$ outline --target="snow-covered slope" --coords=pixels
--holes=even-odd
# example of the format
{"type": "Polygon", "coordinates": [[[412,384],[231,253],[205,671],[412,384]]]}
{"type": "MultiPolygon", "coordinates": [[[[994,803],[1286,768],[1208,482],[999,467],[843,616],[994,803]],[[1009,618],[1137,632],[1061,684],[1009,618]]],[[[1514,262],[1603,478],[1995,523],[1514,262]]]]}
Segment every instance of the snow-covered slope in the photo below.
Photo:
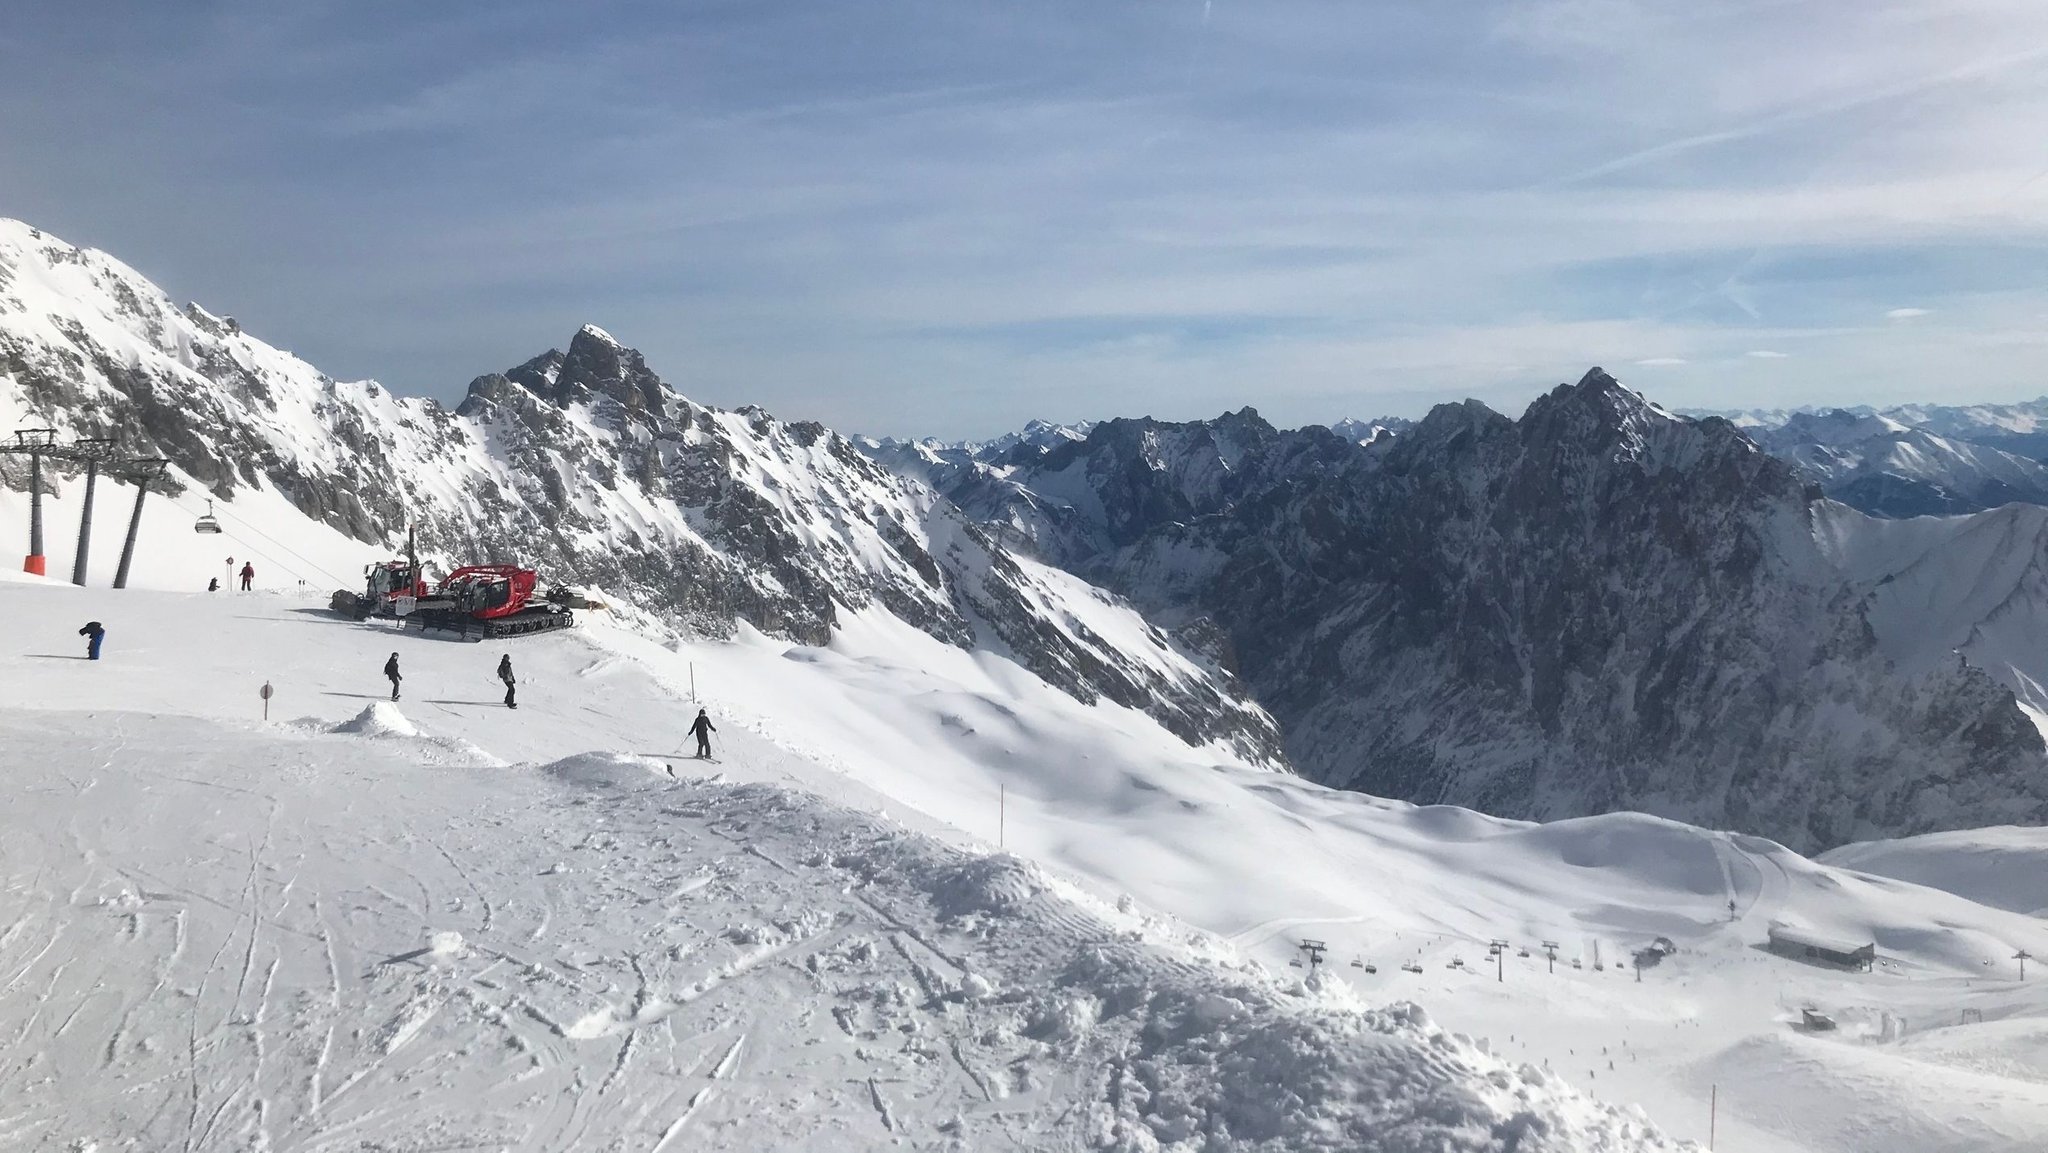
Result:
{"type": "Polygon", "coordinates": [[[0,973],[0,1035],[28,1039],[0,1057],[0,1137],[33,1148],[85,1141],[289,1146],[489,1143],[492,1147],[1109,1148],[1181,1150],[1667,1148],[1648,1121],[1587,1099],[1642,1106],[1669,1133],[1704,1140],[1710,1086],[1719,1083],[1721,1142],[1783,1153],[1929,1148],[1998,1153],[2048,1140],[2048,1093],[2013,1069],[2038,1034],[2048,1002],[1986,968],[2020,948],[2048,952],[2041,922],[1928,890],[1817,866],[1774,844],[1626,813],[1539,826],[1341,792],[1199,754],[1135,711],[1077,702],[1003,659],[958,649],[869,609],[816,649],[743,630],[733,642],[659,642],[594,615],[580,628],[519,643],[520,710],[496,705],[495,649],[332,619],[313,596],[127,592],[0,582],[0,609],[18,622],[0,733],[17,803],[0,816],[0,973]],[[1873,975],[1819,970],[1757,950],[1776,921],[1876,941],[1884,961],[1873,975]],[[1302,936],[1332,946],[1321,992],[1245,967],[1247,954],[1282,975],[1302,936]],[[681,760],[693,686],[718,723],[718,765],[681,760]],[[1637,981],[1615,963],[1659,935],[1680,949],[1637,981]],[[77,620],[109,624],[105,661],[78,660],[77,620]],[[1805,1004],[1836,1015],[1838,1036],[1790,1031],[1805,1004]],[[407,676],[394,711],[376,669],[396,649],[407,676]],[[1488,938],[1510,941],[1498,982],[1485,957],[1488,938]],[[267,724],[254,689],[276,687],[267,724]],[[1552,974],[1538,944],[1561,944],[1552,974]]]}
{"type": "Polygon", "coordinates": [[[1958,894],[1986,906],[2048,917],[2048,828],[2004,826],[1956,831],[1841,846],[1817,858],[1826,864],[1906,881],[1958,894]]]}
{"type": "MultiPolygon", "coordinates": [[[[1178,645],[1107,595],[1008,552],[929,488],[885,471],[839,436],[811,422],[782,423],[755,408],[726,412],[690,403],[604,330],[585,325],[568,344],[503,373],[477,377],[459,409],[393,396],[372,382],[339,382],[195,306],[180,309],[138,273],[104,254],[67,245],[18,222],[0,220],[0,421],[114,439],[124,454],[168,458],[178,507],[195,514],[202,494],[216,499],[246,558],[270,540],[264,567],[300,579],[360,588],[362,564],[386,554],[413,524],[426,554],[443,564],[518,560],[556,580],[600,584],[679,625],[722,636],[740,620],[769,633],[822,644],[846,612],[876,606],[950,644],[1004,653],[1083,701],[1101,697],[1148,710],[1193,744],[1219,742],[1250,758],[1272,762],[1279,744],[1271,721],[1208,655],[1178,645]],[[307,532],[300,515],[331,531],[307,532]]],[[[185,567],[150,566],[167,587],[199,587],[218,570],[212,557],[185,567]]],[[[26,473],[17,458],[0,476],[10,526],[19,515],[26,473]]],[[[60,473],[67,498],[82,485],[60,473]]]]}

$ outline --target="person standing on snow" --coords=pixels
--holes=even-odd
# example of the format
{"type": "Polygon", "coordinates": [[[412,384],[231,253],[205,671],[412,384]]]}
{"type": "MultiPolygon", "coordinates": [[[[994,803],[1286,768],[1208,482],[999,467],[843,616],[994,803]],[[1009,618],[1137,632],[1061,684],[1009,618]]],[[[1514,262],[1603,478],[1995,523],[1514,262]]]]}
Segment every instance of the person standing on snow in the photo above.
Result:
{"type": "Polygon", "coordinates": [[[399,700],[400,684],[402,678],[399,667],[398,653],[393,652],[384,666],[383,673],[391,683],[391,700],[395,701],[399,700]]]}
{"type": "Polygon", "coordinates": [[[88,660],[99,661],[103,641],[106,631],[99,621],[90,621],[78,630],[79,635],[88,637],[88,660]]]}
{"type": "Polygon", "coordinates": [[[497,669],[497,677],[504,683],[506,690],[504,704],[509,708],[516,709],[516,681],[509,653],[503,655],[497,669]]]}
{"type": "Polygon", "coordinates": [[[252,562],[246,562],[240,571],[241,591],[250,591],[255,573],[252,562]]]}
{"type": "Polygon", "coordinates": [[[709,759],[711,755],[710,733],[716,731],[715,727],[709,720],[706,710],[701,708],[688,732],[695,737],[698,743],[698,750],[696,756],[700,759],[709,759]]]}

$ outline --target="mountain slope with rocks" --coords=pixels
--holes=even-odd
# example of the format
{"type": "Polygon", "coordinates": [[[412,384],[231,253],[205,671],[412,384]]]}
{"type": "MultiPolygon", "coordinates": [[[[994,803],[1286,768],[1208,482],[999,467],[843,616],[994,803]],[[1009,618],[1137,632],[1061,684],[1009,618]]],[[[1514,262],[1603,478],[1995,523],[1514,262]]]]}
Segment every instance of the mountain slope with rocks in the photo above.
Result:
{"type": "MultiPolygon", "coordinates": [[[[813,645],[826,643],[847,612],[877,607],[946,642],[1006,657],[1083,701],[1104,699],[1144,710],[1184,740],[1272,764],[1279,742],[1271,719],[1245,698],[1213,656],[1156,630],[1115,597],[1005,547],[928,487],[885,470],[843,438],[813,422],[783,422],[754,407],[727,412],[690,402],[602,329],[585,325],[567,344],[506,371],[478,377],[453,411],[426,399],[396,397],[373,382],[339,382],[194,304],[181,309],[143,276],[105,254],[69,245],[20,222],[0,221],[0,416],[79,437],[110,437],[122,454],[168,459],[170,491],[235,501],[276,498],[343,537],[362,542],[364,562],[390,550],[414,527],[423,555],[445,565],[509,560],[537,567],[548,579],[598,585],[689,631],[724,636],[739,624],[813,645]]],[[[25,470],[8,466],[7,487],[26,488],[25,470]]]]}
{"type": "MultiPolygon", "coordinates": [[[[1911,558],[1882,544],[1882,523],[1825,500],[1807,480],[1725,420],[1675,417],[1596,371],[1537,400],[1518,422],[1474,402],[1441,406],[1408,432],[1365,445],[1322,428],[1279,431],[1248,410],[1205,422],[1110,421],[1028,467],[962,469],[943,487],[1006,539],[1119,591],[1166,623],[1207,627],[1286,734],[1289,756],[1309,776],[1369,792],[1537,818],[1635,808],[1802,845],[2048,816],[2042,740],[2012,667],[1951,660],[1898,666],[1895,652],[1921,644],[1891,636],[1882,588],[1911,558]]],[[[1962,532],[1965,521],[1939,521],[1931,532],[1962,532]]]]}

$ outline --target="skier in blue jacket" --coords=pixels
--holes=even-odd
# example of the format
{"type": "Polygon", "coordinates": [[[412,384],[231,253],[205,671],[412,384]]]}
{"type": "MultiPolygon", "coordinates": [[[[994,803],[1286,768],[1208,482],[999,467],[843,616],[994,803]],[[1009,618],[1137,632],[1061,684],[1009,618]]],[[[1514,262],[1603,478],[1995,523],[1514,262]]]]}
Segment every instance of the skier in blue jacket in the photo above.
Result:
{"type": "Polygon", "coordinates": [[[80,635],[88,638],[88,659],[96,661],[100,659],[101,650],[106,631],[102,624],[97,621],[90,621],[78,631],[80,635]]]}

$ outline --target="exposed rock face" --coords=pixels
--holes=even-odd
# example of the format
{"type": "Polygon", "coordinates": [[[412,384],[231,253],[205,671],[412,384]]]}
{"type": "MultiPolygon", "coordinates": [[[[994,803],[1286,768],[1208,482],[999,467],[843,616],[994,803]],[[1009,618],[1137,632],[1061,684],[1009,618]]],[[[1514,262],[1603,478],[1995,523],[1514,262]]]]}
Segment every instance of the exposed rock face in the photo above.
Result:
{"type": "Polygon", "coordinates": [[[1258,698],[1279,718],[1296,766],[1322,781],[1382,794],[1541,818],[1629,808],[1757,832],[1809,849],[1872,835],[2048,816],[2042,739],[2007,687],[1981,668],[1953,661],[1900,671],[1873,630],[1868,606],[1885,566],[1851,573],[1845,541],[1874,523],[1824,501],[1806,479],[1725,421],[1674,418],[1597,371],[1536,401],[1518,422],[1474,402],[1441,406],[1411,430],[1367,444],[1317,428],[1280,432],[1248,411],[1190,425],[1114,420],[1027,467],[962,466],[939,483],[1011,539],[1123,593],[1164,620],[1214,624],[1258,698]]]}
{"type": "Polygon", "coordinates": [[[1277,730],[1206,651],[1178,646],[1113,597],[1006,549],[927,486],[893,474],[819,424],[781,422],[757,409],[721,411],[690,403],[605,331],[586,325],[568,343],[505,372],[477,377],[454,412],[426,400],[396,398],[372,382],[338,382],[194,306],[180,311],[142,276],[102,254],[74,248],[12,221],[0,221],[0,410],[79,435],[113,435],[126,453],[170,459],[176,483],[199,485],[223,500],[257,487],[280,491],[304,514],[382,551],[415,525],[423,552],[443,562],[519,561],[555,580],[597,584],[677,623],[718,636],[741,622],[806,644],[825,644],[844,613],[882,610],[948,643],[997,650],[1082,701],[1108,700],[1147,712],[1190,743],[1217,742],[1254,760],[1277,763],[1277,730]]]}

